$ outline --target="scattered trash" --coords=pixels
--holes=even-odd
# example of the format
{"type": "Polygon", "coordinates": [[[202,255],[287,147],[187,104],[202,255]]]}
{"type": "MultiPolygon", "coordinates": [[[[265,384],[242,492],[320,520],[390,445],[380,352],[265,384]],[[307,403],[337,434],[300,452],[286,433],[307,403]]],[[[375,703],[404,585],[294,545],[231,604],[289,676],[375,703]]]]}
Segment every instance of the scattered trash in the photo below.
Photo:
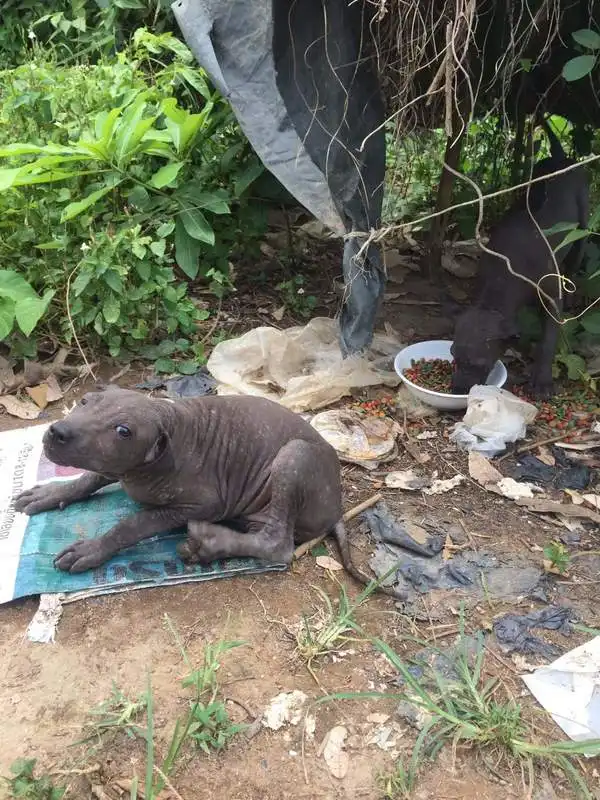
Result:
{"type": "Polygon", "coordinates": [[[409,390],[404,384],[396,393],[396,405],[406,416],[407,420],[421,420],[438,415],[439,411],[434,407],[426,404],[413,394],[409,390]]]}
{"type": "Polygon", "coordinates": [[[370,469],[376,469],[380,462],[394,459],[397,455],[396,437],[400,431],[398,423],[388,417],[374,417],[362,414],[354,409],[334,409],[316,414],[312,419],[311,424],[329,444],[333,446],[342,461],[358,464],[370,469]]]}
{"type": "Polygon", "coordinates": [[[405,722],[411,727],[417,731],[421,731],[427,725],[433,716],[418,705],[419,702],[418,697],[413,704],[409,699],[402,700],[397,707],[395,713],[399,718],[405,722]]]}
{"type": "Polygon", "coordinates": [[[548,464],[531,454],[523,454],[518,456],[517,465],[512,471],[512,476],[517,480],[531,481],[551,486],[558,489],[572,489],[583,490],[589,486],[592,473],[588,466],[577,464],[573,465],[564,452],[557,450],[553,465],[548,464]]]}
{"type": "Polygon", "coordinates": [[[533,498],[535,491],[541,491],[537,486],[524,482],[518,482],[510,477],[504,477],[494,486],[488,486],[487,488],[509,499],[514,500],[529,498],[533,498]]]}
{"type": "Polygon", "coordinates": [[[393,750],[397,747],[398,741],[403,732],[401,727],[393,721],[387,724],[383,723],[378,724],[376,728],[367,736],[365,745],[374,745],[385,752],[389,752],[393,750]]]}
{"type": "Polygon", "coordinates": [[[600,688],[597,677],[600,673],[600,636],[565,654],[552,663],[522,677],[525,684],[544,709],[549,712],[556,723],[571,740],[580,742],[600,738],[600,688]]]}
{"type": "Polygon", "coordinates": [[[307,325],[281,330],[269,327],[258,327],[237,338],[218,343],[213,350],[206,366],[217,382],[217,394],[246,394],[267,397],[297,412],[316,410],[335,402],[349,394],[352,389],[383,384],[395,388],[401,381],[390,365],[392,358],[402,347],[395,337],[375,334],[369,354],[343,358],[339,346],[337,324],[334,319],[314,318],[307,325]]]}
{"type": "Polygon", "coordinates": [[[346,776],[349,766],[349,754],[344,750],[344,746],[348,733],[348,729],[340,725],[333,728],[326,734],[318,750],[318,758],[322,755],[328,767],[330,772],[335,778],[342,779],[346,776]]]}
{"type": "Polygon", "coordinates": [[[29,399],[20,399],[11,395],[4,395],[0,397],[0,403],[10,415],[23,419],[29,420],[38,419],[42,409],[29,399]]]}
{"type": "Polygon", "coordinates": [[[300,690],[295,690],[288,693],[281,693],[271,699],[268,706],[263,713],[262,722],[263,726],[273,730],[278,730],[286,724],[296,725],[301,721],[308,696],[300,690]]]}
{"type": "Polygon", "coordinates": [[[430,482],[428,478],[417,474],[413,470],[409,469],[410,470],[396,471],[386,474],[384,481],[387,488],[397,488],[409,491],[415,491],[426,487],[430,482]]]}
{"type": "Polygon", "coordinates": [[[55,639],[56,629],[63,612],[62,602],[63,598],[63,594],[41,594],[40,599],[39,606],[27,629],[27,637],[30,641],[38,643],[54,643],[55,639]]]}
{"type": "Polygon", "coordinates": [[[172,399],[190,397],[205,396],[214,392],[216,385],[215,379],[210,375],[206,369],[202,369],[193,375],[184,375],[173,378],[168,378],[157,376],[137,385],[136,388],[154,391],[158,389],[164,389],[167,397],[172,399]]]}
{"type": "Polygon", "coordinates": [[[384,504],[380,503],[375,508],[365,512],[364,517],[377,543],[375,550],[369,561],[369,565],[378,578],[388,574],[382,585],[394,588],[395,593],[406,603],[414,602],[420,595],[436,590],[464,590],[473,598],[511,598],[529,596],[544,600],[544,594],[540,583],[543,576],[542,569],[529,563],[526,558],[517,556],[505,560],[501,564],[495,555],[482,551],[462,550],[449,558],[444,558],[444,545],[447,533],[432,521],[421,521],[420,525],[405,519],[397,521],[384,504]]]}
{"type": "Polygon", "coordinates": [[[472,479],[485,488],[491,485],[497,484],[504,477],[490,462],[490,461],[477,451],[471,450],[468,455],[469,474],[472,479]]]}
{"type": "Polygon", "coordinates": [[[525,615],[508,614],[494,621],[493,630],[498,641],[507,653],[518,652],[525,655],[535,655],[545,658],[556,657],[560,652],[559,648],[538,638],[531,633],[531,629],[543,629],[557,631],[567,636],[571,631],[569,620],[573,618],[573,613],[570,608],[552,606],[548,606],[525,615]]]}
{"type": "Polygon", "coordinates": [[[459,486],[463,481],[465,477],[460,474],[458,474],[450,479],[443,480],[439,479],[434,480],[429,487],[423,489],[423,493],[429,495],[435,495],[445,493],[459,486]]]}
{"type": "Polygon", "coordinates": [[[532,499],[524,498],[516,500],[517,505],[525,506],[531,511],[538,513],[550,513],[560,515],[567,517],[579,517],[588,519],[600,525],[600,514],[593,510],[583,505],[569,504],[541,498],[532,499]]]}
{"type": "Polygon", "coordinates": [[[344,569],[342,565],[337,561],[331,557],[324,555],[320,555],[322,556],[317,556],[315,560],[317,565],[318,566],[324,569],[334,571],[339,571],[344,569]]]}
{"type": "Polygon", "coordinates": [[[527,425],[533,422],[537,414],[536,407],[505,390],[494,386],[474,386],[469,393],[467,410],[462,421],[456,423],[450,437],[461,448],[480,452],[487,456],[492,457],[505,450],[507,443],[513,442],[524,437],[527,425]]]}
{"type": "Polygon", "coordinates": [[[438,437],[437,431],[429,430],[428,431],[424,431],[418,434],[415,438],[418,440],[428,440],[436,438],[438,437]]]}

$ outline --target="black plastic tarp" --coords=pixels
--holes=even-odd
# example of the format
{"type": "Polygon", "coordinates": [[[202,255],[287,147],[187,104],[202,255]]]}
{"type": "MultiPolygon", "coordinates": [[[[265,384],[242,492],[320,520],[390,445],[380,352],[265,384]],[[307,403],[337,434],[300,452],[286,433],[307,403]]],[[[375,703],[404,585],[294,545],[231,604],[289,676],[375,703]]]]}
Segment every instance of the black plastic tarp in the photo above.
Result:
{"type": "MultiPolygon", "coordinates": [[[[384,110],[370,56],[368,4],[356,0],[180,0],[171,6],[186,42],[219,91],[228,99],[243,130],[261,160],[294,197],[317,218],[340,236],[355,232],[366,232],[380,225],[385,167],[384,110]]],[[[343,354],[359,352],[370,345],[376,314],[385,281],[378,247],[372,244],[358,257],[365,239],[346,235],[343,258],[343,269],[346,291],[340,317],[340,344],[343,354]]]]}

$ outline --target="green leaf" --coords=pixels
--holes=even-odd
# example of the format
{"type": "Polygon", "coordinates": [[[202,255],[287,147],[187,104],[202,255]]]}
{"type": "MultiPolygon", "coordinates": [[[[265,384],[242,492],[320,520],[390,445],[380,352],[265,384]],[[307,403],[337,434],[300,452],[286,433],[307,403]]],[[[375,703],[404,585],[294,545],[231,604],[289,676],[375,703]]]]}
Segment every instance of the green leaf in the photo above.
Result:
{"type": "Polygon", "coordinates": [[[12,331],[15,318],[15,303],[9,298],[0,296],[0,342],[6,339],[12,331]]]}
{"type": "Polygon", "coordinates": [[[175,361],[169,358],[158,358],[154,364],[154,368],[156,373],[172,373],[176,371],[176,365],[175,361]]]}
{"type": "Polygon", "coordinates": [[[584,47],[591,50],[600,50],[600,36],[597,32],[590,29],[581,29],[572,33],[573,39],[579,44],[584,47]]]}
{"type": "Polygon", "coordinates": [[[103,277],[106,284],[118,295],[123,293],[123,286],[121,277],[118,273],[113,270],[110,270],[105,273],[103,277]]]}
{"type": "Polygon", "coordinates": [[[91,193],[81,200],[70,203],[65,207],[61,215],[60,222],[63,223],[76,217],[96,203],[100,199],[112,191],[121,181],[119,181],[114,184],[104,187],[91,193]]]}
{"type": "Polygon", "coordinates": [[[159,226],[156,232],[157,236],[161,238],[167,238],[175,229],[175,222],[170,221],[165,223],[164,223],[159,226]]]}
{"type": "Polygon", "coordinates": [[[149,184],[158,189],[162,189],[163,187],[167,186],[173,182],[184,165],[184,162],[175,162],[164,166],[157,171],[151,178],[149,184]]]}
{"type": "Polygon", "coordinates": [[[55,293],[50,290],[45,293],[43,298],[39,298],[37,295],[33,294],[16,302],[15,307],[15,317],[21,331],[27,336],[29,336],[45,313],[51,300],[55,293]]]}
{"type": "Polygon", "coordinates": [[[16,168],[6,168],[0,169],[0,191],[3,191],[13,186],[18,176],[21,172],[22,168],[18,167],[16,168]]]}
{"type": "Polygon", "coordinates": [[[188,183],[179,191],[175,195],[182,205],[194,209],[204,209],[218,215],[229,214],[230,210],[227,194],[222,190],[216,190],[212,192],[195,191],[193,183],[188,183]]]}
{"type": "Polygon", "coordinates": [[[559,245],[555,248],[555,252],[568,245],[574,242],[589,237],[589,230],[577,228],[572,230],[567,234],[559,245]]]}
{"type": "Polygon", "coordinates": [[[135,206],[142,211],[146,208],[150,200],[150,195],[146,189],[142,185],[137,185],[127,195],[128,200],[135,206]]]}
{"type": "Polygon", "coordinates": [[[23,277],[13,270],[0,270],[0,295],[8,298],[16,302],[32,296],[37,297],[34,291],[27,281],[23,277]]]}
{"type": "Polygon", "coordinates": [[[264,171],[264,166],[260,161],[256,160],[235,178],[234,187],[234,191],[235,197],[239,198],[264,171]]]}
{"type": "Polygon", "coordinates": [[[207,102],[211,97],[211,92],[201,70],[186,66],[179,69],[178,74],[183,80],[199,92],[199,93],[207,102]]]}
{"type": "Polygon", "coordinates": [[[104,301],[102,308],[103,316],[107,323],[112,324],[116,323],[119,318],[121,309],[120,302],[116,296],[111,294],[104,301]]]}
{"type": "Polygon", "coordinates": [[[177,263],[182,271],[192,280],[197,277],[199,270],[199,259],[201,248],[200,243],[188,234],[182,220],[177,217],[175,231],[175,256],[177,263]]]}
{"type": "Polygon", "coordinates": [[[563,65],[562,74],[563,78],[568,82],[574,82],[590,74],[596,63],[596,55],[582,55],[569,60],[563,65]]]}
{"type": "Polygon", "coordinates": [[[213,230],[206,218],[199,209],[193,208],[184,209],[180,212],[179,217],[183,224],[188,235],[196,240],[204,242],[210,245],[214,245],[215,241],[215,235],[213,230]]]}
{"type": "Polygon", "coordinates": [[[166,245],[165,239],[162,239],[157,241],[153,241],[150,245],[150,249],[156,256],[160,258],[164,257],[166,245]]]}
{"type": "Polygon", "coordinates": [[[92,278],[92,272],[86,271],[84,272],[80,272],[75,279],[72,284],[72,289],[75,296],[78,297],[86,288],[90,282],[92,278]]]}
{"type": "Polygon", "coordinates": [[[581,323],[584,329],[589,333],[593,335],[600,335],[600,311],[595,311],[590,313],[585,314],[581,319],[581,323]]]}
{"type": "Polygon", "coordinates": [[[570,231],[577,228],[577,223],[559,222],[549,228],[544,230],[545,235],[548,236],[557,233],[563,232],[570,231]]]}

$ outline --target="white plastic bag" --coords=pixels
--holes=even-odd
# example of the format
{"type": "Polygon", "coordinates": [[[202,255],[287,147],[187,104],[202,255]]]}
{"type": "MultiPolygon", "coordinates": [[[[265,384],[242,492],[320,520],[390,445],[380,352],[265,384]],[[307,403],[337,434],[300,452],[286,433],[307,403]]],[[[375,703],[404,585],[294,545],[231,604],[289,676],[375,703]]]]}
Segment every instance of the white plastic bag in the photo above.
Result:
{"type": "Polygon", "coordinates": [[[464,449],[477,451],[488,457],[492,457],[506,449],[506,445],[524,437],[526,433],[526,426],[534,421],[538,408],[507,391],[494,386],[479,385],[472,387],[469,393],[467,410],[462,421],[456,423],[450,437],[458,446],[464,449]]]}
{"type": "Polygon", "coordinates": [[[335,402],[349,393],[351,389],[378,385],[397,386],[400,380],[396,372],[388,371],[386,362],[402,348],[402,344],[391,336],[375,335],[369,354],[343,359],[340,351],[335,320],[324,318],[315,318],[306,325],[283,330],[267,327],[258,327],[237,338],[217,344],[208,360],[207,368],[216,380],[218,394],[244,394],[262,396],[279,402],[288,408],[297,412],[316,410],[335,402]]]}

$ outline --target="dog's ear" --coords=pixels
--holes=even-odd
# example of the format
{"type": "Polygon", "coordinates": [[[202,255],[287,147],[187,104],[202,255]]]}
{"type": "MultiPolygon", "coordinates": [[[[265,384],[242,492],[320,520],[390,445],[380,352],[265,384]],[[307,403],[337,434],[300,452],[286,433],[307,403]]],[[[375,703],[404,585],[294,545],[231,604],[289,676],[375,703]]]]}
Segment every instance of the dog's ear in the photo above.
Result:
{"type": "Polygon", "coordinates": [[[143,462],[146,464],[151,464],[164,457],[170,450],[170,442],[168,434],[163,430],[161,429],[156,439],[147,452],[143,462]]]}

